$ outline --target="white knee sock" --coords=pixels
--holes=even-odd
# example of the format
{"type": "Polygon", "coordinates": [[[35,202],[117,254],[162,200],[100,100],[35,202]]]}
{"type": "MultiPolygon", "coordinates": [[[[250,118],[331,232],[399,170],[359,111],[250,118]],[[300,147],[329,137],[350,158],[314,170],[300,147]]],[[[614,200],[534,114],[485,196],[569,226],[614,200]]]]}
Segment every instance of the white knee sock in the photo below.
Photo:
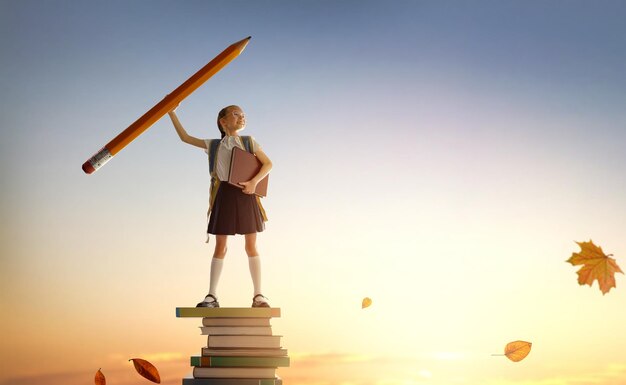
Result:
{"type": "MultiPolygon", "coordinates": [[[[212,258],[211,264],[210,279],[210,283],[209,294],[216,296],[216,290],[222,270],[223,264],[223,259],[216,258],[212,258]]],[[[208,298],[212,301],[210,297],[208,298]]]]}
{"type": "Polygon", "coordinates": [[[248,257],[250,273],[251,275],[254,287],[254,295],[261,294],[261,263],[259,255],[252,257],[248,257]]]}

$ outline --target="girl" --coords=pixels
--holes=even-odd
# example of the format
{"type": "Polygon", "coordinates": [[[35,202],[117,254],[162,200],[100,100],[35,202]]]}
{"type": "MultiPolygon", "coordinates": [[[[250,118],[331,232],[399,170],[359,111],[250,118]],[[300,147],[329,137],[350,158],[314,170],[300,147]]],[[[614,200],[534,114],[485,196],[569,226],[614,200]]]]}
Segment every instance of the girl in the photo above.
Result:
{"type": "Polygon", "coordinates": [[[220,307],[216,295],[216,289],[222,269],[223,262],[227,249],[227,235],[245,234],[245,249],[248,256],[249,266],[254,288],[252,307],[269,307],[267,300],[261,293],[261,266],[259,254],[256,248],[256,234],[264,230],[265,214],[259,200],[254,194],[256,186],[271,170],[272,162],[262,150],[259,144],[251,137],[242,138],[238,133],[246,126],[246,116],[240,107],[233,105],[221,109],[217,118],[217,125],[222,137],[217,146],[211,146],[212,140],[204,140],[189,136],[182,126],[173,109],[169,114],[176,131],[183,142],[202,148],[207,152],[212,166],[211,174],[212,178],[209,209],[209,220],[207,233],[216,235],[216,244],[211,264],[209,292],[203,301],[197,304],[197,307],[220,307]],[[246,182],[241,182],[242,188],[238,188],[227,183],[229,173],[231,153],[234,146],[245,150],[244,139],[248,141],[252,151],[261,162],[262,166],[256,176],[246,182]],[[216,149],[215,154],[211,153],[211,147],[216,149]]]}

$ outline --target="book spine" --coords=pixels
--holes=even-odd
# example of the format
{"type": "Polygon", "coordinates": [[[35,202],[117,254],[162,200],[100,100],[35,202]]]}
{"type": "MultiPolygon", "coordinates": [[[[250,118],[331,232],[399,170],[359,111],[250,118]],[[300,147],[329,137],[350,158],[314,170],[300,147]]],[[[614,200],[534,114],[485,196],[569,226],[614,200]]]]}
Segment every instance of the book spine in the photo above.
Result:
{"type": "Polygon", "coordinates": [[[270,322],[270,318],[228,318],[220,317],[222,318],[202,317],[202,323],[204,327],[229,326],[233,327],[238,326],[248,326],[267,327],[271,326],[270,322]]]}
{"type": "Polygon", "coordinates": [[[287,349],[281,348],[271,348],[267,349],[261,348],[251,348],[249,349],[245,348],[241,349],[235,348],[212,348],[202,347],[201,352],[203,357],[214,356],[225,356],[252,357],[281,357],[289,355],[287,349]]]}
{"type": "Polygon", "coordinates": [[[274,367],[272,368],[281,367],[289,367],[290,363],[289,357],[239,357],[235,356],[231,357],[219,356],[207,356],[209,357],[192,356],[190,358],[191,366],[202,367],[274,367]]]}
{"type": "Polygon", "coordinates": [[[247,326],[212,326],[210,327],[201,327],[201,334],[204,335],[272,335],[272,331],[271,327],[267,327],[247,326]]]}
{"type": "Polygon", "coordinates": [[[196,378],[275,378],[275,368],[244,368],[240,367],[236,368],[208,367],[193,367],[193,377],[196,378]]]}
{"type": "Polygon", "coordinates": [[[260,336],[238,335],[220,336],[222,335],[210,335],[208,338],[208,342],[207,346],[210,348],[281,348],[280,342],[281,336],[260,336]]]}
{"type": "Polygon", "coordinates": [[[192,308],[188,307],[176,307],[176,317],[200,317],[223,318],[263,318],[280,317],[281,313],[281,308],[216,308],[196,307],[192,308]]]}
{"type": "Polygon", "coordinates": [[[282,385],[282,379],[278,377],[274,378],[262,379],[246,379],[212,378],[197,378],[187,377],[182,380],[182,385],[282,385]]]}

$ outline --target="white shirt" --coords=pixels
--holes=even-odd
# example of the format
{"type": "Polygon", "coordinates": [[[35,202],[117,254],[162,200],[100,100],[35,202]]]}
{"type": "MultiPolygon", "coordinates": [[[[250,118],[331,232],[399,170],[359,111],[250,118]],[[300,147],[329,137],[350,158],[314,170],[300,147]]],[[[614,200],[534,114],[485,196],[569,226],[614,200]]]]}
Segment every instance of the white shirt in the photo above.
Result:
{"type": "MultiPolygon", "coordinates": [[[[217,155],[215,159],[215,170],[217,177],[220,181],[227,181],[229,176],[232,151],[233,147],[238,147],[243,150],[246,150],[243,144],[243,141],[240,136],[226,136],[221,139],[220,143],[217,148],[217,155]]],[[[252,146],[255,151],[261,149],[260,145],[256,141],[252,136],[251,138],[252,146]]],[[[209,156],[210,143],[211,139],[205,139],[207,149],[205,151],[209,156]]]]}

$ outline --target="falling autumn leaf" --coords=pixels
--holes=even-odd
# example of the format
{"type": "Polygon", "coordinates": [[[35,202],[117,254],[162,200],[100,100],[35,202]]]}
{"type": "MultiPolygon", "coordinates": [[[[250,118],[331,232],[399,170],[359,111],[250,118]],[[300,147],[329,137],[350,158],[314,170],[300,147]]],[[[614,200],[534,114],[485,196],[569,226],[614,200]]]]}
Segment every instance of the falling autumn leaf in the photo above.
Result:
{"type": "Polygon", "coordinates": [[[96,372],[94,380],[95,384],[96,385],[106,385],[106,381],[105,377],[101,371],[100,369],[96,372]]]}
{"type": "Polygon", "coordinates": [[[529,353],[531,349],[532,343],[523,341],[515,341],[507,344],[505,348],[505,356],[514,362],[518,362],[524,359],[529,353]]]}
{"type": "MultiPolygon", "coordinates": [[[[531,349],[532,343],[524,341],[518,341],[514,341],[509,343],[505,346],[505,350],[504,355],[512,361],[514,362],[518,362],[524,359],[529,353],[531,349]]],[[[495,356],[503,356],[500,354],[492,354],[495,356]]]]}
{"type": "Polygon", "coordinates": [[[605,255],[601,248],[597,246],[591,240],[588,242],[576,242],[581,248],[580,253],[573,253],[571,257],[566,261],[574,265],[584,265],[577,271],[579,284],[592,286],[593,281],[597,280],[601,291],[604,295],[612,288],[616,287],[615,276],[616,272],[624,273],[617,264],[615,259],[609,257],[613,254],[605,255]]]}
{"type": "Polygon", "coordinates": [[[369,307],[372,303],[372,301],[369,297],[365,297],[362,301],[362,309],[365,308],[369,307]]]}
{"type": "Polygon", "coordinates": [[[160,383],[160,377],[158,371],[154,365],[147,361],[139,358],[128,359],[133,362],[134,366],[136,370],[140,375],[149,380],[156,383],[160,383]]]}

